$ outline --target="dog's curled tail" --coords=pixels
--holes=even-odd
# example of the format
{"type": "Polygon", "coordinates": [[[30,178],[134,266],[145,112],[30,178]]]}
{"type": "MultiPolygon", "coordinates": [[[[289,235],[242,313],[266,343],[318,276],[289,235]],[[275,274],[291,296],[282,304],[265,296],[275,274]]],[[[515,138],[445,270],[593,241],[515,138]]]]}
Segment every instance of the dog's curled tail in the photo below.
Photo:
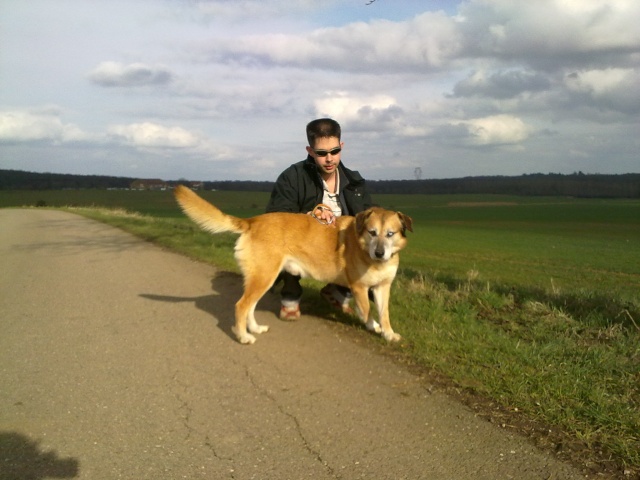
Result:
{"type": "Polygon", "coordinates": [[[205,230],[215,234],[225,232],[242,233],[247,230],[249,224],[247,220],[231,216],[224,213],[216,207],[200,197],[189,188],[179,184],[174,191],[174,195],[178,203],[186,215],[205,230]]]}

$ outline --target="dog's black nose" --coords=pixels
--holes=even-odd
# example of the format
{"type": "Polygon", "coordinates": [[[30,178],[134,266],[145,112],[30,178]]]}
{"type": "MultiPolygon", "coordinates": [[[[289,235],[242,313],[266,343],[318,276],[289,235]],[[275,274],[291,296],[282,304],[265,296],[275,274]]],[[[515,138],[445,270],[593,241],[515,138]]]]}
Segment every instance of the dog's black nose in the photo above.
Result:
{"type": "Polygon", "coordinates": [[[379,259],[384,257],[384,250],[376,250],[375,253],[376,258],[380,258],[379,259]]]}

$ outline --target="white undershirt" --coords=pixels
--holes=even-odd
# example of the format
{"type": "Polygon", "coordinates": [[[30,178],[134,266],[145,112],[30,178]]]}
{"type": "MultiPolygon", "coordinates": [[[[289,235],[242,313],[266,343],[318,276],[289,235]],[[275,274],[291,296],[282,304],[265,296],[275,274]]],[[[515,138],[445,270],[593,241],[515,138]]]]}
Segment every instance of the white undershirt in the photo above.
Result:
{"type": "Polygon", "coordinates": [[[342,209],[339,200],[339,196],[337,192],[339,192],[339,175],[336,170],[335,193],[330,193],[328,186],[325,180],[322,180],[324,192],[323,197],[323,203],[330,207],[335,217],[338,217],[342,215],[342,209]]]}

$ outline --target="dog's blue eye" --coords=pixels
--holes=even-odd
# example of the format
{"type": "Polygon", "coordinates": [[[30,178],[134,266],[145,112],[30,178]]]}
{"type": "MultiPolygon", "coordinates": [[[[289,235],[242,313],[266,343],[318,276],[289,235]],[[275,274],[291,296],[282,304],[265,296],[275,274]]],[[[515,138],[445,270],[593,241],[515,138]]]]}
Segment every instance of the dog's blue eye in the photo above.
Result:
{"type": "Polygon", "coordinates": [[[387,232],[386,236],[389,238],[393,236],[396,233],[392,231],[388,231],[390,232],[387,232]]]}

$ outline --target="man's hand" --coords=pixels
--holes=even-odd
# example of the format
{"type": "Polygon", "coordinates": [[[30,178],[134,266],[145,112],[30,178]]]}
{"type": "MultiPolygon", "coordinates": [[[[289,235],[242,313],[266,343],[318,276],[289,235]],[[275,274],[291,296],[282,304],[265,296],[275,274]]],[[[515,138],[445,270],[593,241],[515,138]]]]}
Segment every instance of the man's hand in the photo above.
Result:
{"type": "Polygon", "coordinates": [[[321,223],[335,227],[335,216],[331,208],[323,204],[319,204],[309,213],[321,223]]]}

